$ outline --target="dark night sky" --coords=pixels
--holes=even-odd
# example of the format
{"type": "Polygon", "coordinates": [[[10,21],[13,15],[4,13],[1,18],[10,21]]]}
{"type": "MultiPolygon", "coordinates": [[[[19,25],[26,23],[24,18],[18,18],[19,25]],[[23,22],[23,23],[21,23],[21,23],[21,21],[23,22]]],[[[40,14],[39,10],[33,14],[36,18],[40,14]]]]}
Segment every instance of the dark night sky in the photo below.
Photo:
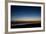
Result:
{"type": "Polygon", "coordinates": [[[30,18],[36,18],[36,17],[40,18],[41,16],[41,7],[29,6],[18,6],[12,5],[11,8],[11,16],[12,20],[16,19],[17,18],[25,18],[23,17],[27,18],[25,17],[30,18]]]}

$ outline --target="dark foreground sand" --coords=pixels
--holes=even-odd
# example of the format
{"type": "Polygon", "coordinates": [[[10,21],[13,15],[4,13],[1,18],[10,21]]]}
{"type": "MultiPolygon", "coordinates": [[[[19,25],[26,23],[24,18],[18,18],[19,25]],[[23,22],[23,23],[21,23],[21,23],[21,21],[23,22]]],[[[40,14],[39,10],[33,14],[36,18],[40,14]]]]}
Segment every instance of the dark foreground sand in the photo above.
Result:
{"type": "Polygon", "coordinates": [[[11,28],[30,28],[37,27],[41,27],[41,21],[18,21],[14,22],[16,21],[11,21],[11,28]]]}

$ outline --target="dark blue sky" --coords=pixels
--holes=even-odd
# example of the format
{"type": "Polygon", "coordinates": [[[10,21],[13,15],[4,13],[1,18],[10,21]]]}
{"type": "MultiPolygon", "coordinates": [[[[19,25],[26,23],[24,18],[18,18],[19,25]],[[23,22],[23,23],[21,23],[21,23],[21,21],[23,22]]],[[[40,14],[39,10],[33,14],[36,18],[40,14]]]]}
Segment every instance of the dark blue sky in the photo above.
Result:
{"type": "Polygon", "coordinates": [[[29,17],[35,18],[36,17],[41,17],[41,7],[29,6],[18,6],[12,5],[11,8],[11,18],[15,18],[13,17],[18,18],[29,17]]]}

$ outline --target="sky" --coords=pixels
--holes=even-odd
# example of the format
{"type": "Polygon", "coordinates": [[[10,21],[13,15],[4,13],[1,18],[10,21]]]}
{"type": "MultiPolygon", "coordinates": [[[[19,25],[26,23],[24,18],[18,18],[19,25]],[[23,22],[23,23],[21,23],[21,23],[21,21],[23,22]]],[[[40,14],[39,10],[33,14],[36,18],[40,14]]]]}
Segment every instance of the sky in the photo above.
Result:
{"type": "Polygon", "coordinates": [[[41,7],[31,6],[22,6],[12,5],[11,8],[11,19],[12,21],[21,20],[19,21],[28,20],[26,21],[33,20],[40,20],[41,16],[41,7]]]}

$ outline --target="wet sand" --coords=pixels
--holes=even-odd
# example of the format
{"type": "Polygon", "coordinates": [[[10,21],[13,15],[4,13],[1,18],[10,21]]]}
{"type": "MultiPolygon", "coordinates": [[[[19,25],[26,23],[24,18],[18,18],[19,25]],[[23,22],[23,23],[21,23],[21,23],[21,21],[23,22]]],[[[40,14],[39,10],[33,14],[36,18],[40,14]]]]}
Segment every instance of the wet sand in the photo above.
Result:
{"type": "Polygon", "coordinates": [[[37,27],[41,27],[41,21],[11,21],[11,28],[30,28],[37,27]]]}

